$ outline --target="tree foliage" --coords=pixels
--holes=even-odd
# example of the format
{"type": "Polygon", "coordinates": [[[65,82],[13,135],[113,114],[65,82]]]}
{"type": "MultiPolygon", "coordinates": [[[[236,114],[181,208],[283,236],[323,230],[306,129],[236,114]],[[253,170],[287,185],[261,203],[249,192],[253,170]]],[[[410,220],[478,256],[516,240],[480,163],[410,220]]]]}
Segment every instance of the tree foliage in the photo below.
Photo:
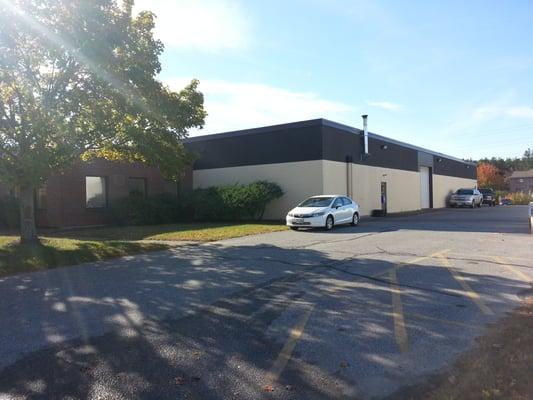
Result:
{"type": "Polygon", "coordinates": [[[495,190],[504,190],[506,187],[504,176],[504,172],[494,165],[489,163],[482,162],[477,164],[477,178],[479,187],[491,188],[495,190]]]}
{"type": "Polygon", "coordinates": [[[153,37],[155,17],[151,12],[142,12],[132,17],[133,0],[0,0],[0,179],[7,185],[20,188],[26,195],[25,207],[33,207],[28,203],[30,190],[45,181],[51,173],[67,167],[80,158],[102,157],[127,160],[140,160],[159,167],[164,174],[171,178],[176,176],[187,157],[181,141],[191,127],[201,127],[204,121],[203,96],[197,89],[198,83],[195,79],[180,92],[174,92],[156,79],[161,69],[159,58],[163,50],[163,44],[153,37]]]}
{"type": "Polygon", "coordinates": [[[516,158],[506,158],[506,159],[494,157],[490,158],[485,158],[478,161],[481,163],[487,163],[496,166],[500,170],[506,172],[516,171],[523,170],[528,170],[533,169],[533,150],[529,147],[524,153],[522,157],[516,158]]]}

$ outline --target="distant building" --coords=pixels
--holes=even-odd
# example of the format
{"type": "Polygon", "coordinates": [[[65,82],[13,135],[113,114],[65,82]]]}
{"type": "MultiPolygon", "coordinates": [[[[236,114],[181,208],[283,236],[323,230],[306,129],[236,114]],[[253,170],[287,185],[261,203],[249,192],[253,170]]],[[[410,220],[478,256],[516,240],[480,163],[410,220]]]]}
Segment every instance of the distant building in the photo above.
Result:
{"type": "Polygon", "coordinates": [[[511,192],[516,192],[533,193],[533,169],[526,171],[515,171],[507,178],[511,192]]]}

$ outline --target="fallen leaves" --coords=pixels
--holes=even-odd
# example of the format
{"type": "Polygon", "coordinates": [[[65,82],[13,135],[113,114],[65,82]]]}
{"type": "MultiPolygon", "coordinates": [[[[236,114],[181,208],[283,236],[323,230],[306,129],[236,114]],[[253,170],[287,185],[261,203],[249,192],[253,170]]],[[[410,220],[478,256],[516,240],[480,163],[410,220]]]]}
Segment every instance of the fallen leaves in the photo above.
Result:
{"type": "Polygon", "coordinates": [[[272,392],[274,391],[274,387],[271,385],[267,385],[263,386],[263,391],[266,392],[272,392]]]}

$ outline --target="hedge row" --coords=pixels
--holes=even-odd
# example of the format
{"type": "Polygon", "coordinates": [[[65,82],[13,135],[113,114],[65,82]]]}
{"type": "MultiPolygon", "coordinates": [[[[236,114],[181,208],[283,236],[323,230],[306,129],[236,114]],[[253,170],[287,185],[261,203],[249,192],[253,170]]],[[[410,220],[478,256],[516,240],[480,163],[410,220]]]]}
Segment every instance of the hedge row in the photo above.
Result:
{"type": "Polygon", "coordinates": [[[246,219],[251,220],[259,220],[263,218],[267,204],[283,195],[283,191],[277,184],[265,181],[259,181],[245,185],[238,185],[220,186],[194,190],[192,193],[178,197],[170,195],[160,195],[146,198],[139,194],[133,194],[125,198],[112,202],[110,209],[110,215],[114,223],[118,225],[140,225],[195,221],[234,221],[246,219]]]}

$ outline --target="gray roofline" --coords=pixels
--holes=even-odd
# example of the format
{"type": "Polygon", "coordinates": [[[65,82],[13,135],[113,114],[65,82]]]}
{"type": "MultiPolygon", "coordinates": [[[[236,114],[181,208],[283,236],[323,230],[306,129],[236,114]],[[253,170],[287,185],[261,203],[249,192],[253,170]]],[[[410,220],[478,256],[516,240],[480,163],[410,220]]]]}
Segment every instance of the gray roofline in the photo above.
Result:
{"type": "MultiPolygon", "coordinates": [[[[213,140],[240,136],[249,134],[269,132],[277,130],[292,128],[299,128],[319,125],[333,127],[350,133],[361,134],[363,130],[322,118],[317,119],[307,120],[288,123],[247,129],[220,133],[196,136],[184,139],[184,143],[196,142],[206,140],[213,140]]],[[[423,148],[373,133],[369,131],[369,137],[385,141],[389,143],[412,149],[430,154],[434,156],[441,157],[466,164],[476,166],[475,162],[464,161],[464,160],[438,152],[423,148]]]]}

